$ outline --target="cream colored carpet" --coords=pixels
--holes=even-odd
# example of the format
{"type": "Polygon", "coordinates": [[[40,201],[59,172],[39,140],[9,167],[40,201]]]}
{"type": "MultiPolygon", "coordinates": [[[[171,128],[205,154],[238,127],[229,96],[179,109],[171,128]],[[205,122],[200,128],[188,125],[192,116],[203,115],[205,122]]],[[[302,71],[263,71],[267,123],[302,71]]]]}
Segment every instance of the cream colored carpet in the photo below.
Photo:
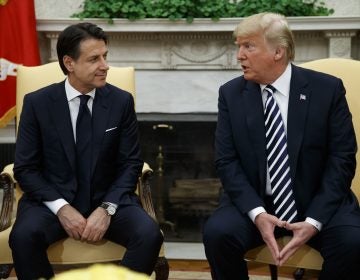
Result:
{"type": "MultiPolygon", "coordinates": [[[[171,271],[169,276],[169,280],[211,280],[211,276],[209,272],[197,272],[193,271],[189,272],[179,271],[171,271]]],[[[270,280],[270,276],[250,276],[250,280],[270,280]]],[[[278,280],[288,280],[291,278],[287,278],[279,277],[278,280]]]]}
{"type": "MultiPolygon", "coordinates": [[[[170,271],[169,278],[168,280],[211,280],[211,276],[209,272],[205,272],[187,271],[170,271]]],[[[250,276],[250,280],[270,280],[270,276],[250,276]]],[[[287,278],[279,277],[278,280],[289,280],[292,278],[287,278]]],[[[15,277],[9,277],[8,280],[17,280],[17,278],[15,277]]]]}

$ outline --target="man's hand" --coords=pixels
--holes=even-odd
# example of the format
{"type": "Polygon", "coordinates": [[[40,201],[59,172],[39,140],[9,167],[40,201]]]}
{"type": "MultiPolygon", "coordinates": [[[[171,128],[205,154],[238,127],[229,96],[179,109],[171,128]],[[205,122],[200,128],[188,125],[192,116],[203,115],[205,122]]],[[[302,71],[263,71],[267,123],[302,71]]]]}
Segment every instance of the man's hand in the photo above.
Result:
{"type": "Polygon", "coordinates": [[[274,260],[275,264],[278,265],[280,264],[280,253],[279,248],[274,235],[274,230],[276,226],[280,227],[284,227],[285,226],[285,222],[278,219],[278,218],[265,212],[260,214],[255,218],[255,224],[259,230],[261,234],[263,239],[270,251],[274,260]]]}
{"type": "Polygon", "coordinates": [[[70,237],[79,240],[85,228],[86,224],[86,219],[74,208],[69,204],[67,204],[62,207],[61,207],[57,213],[60,222],[64,229],[70,237]]]}
{"type": "Polygon", "coordinates": [[[108,216],[106,210],[100,207],[97,207],[88,218],[87,221],[86,227],[81,236],[81,240],[83,241],[94,242],[101,240],[106,232],[110,224],[111,218],[111,216],[108,216]]]}
{"type": "Polygon", "coordinates": [[[315,227],[310,224],[306,222],[300,222],[296,223],[292,223],[294,224],[286,223],[285,228],[288,230],[293,231],[293,236],[292,238],[281,251],[280,254],[280,261],[279,266],[283,265],[288,258],[292,256],[295,252],[313,236],[318,233],[318,231],[315,227]]]}

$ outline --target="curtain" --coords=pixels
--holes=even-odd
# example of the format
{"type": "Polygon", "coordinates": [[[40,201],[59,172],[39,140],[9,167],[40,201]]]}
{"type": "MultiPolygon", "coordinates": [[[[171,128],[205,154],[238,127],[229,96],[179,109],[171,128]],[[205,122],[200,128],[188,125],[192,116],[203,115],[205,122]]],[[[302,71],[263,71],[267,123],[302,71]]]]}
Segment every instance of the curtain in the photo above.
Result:
{"type": "Polygon", "coordinates": [[[39,52],[36,29],[36,22],[34,4],[34,0],[0,0],[0,127],[6,126],[10,120],[14,118],[16,114],[16,73],[18,65],[33,66],[40,64],[40,59],[39,52]]]}

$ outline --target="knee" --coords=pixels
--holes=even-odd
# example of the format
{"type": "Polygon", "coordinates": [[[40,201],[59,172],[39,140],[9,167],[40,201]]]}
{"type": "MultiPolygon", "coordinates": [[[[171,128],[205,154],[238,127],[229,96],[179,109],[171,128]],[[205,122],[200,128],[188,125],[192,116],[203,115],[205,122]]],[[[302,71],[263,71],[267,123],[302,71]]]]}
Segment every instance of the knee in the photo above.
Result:
{"type": "Polygon", "coordinates": [[[29,231],[27,230],[22,229],[20,225],[15,224],[12,229],[9,236],[9,244],[10,248],[14,250],[14,249],[28,247],[28,245],[31,240],[30,236],[29,235],[29,231]]]}
{"type": "Polygon", "coordinates": [[[162,233],[157,223],[156,223],[152,221],[150,223],[142,224],[143,225],[137,229],[134,235],[134,240],[136,240],[142,244],[142,246],[145,246],[146,244],[151,247],[156,247],[160,248],[164,240],[163,234],[162,233]]]}
{"type": "Polygon", "coordinates": [[[15,223],[9,236],[9,245],[11,249],[24,248],[24,247],[28,248],[30,247],[37,246],[41,247],[40,245],[44,243],[44,240],[46,240],[44,233],[42,231],[32,227],[26,227],[19,223],[19,224],[15,223]]]}
{"type": "Polygon", "coordinates": [[[355,259],[357,264],[360,259],[360,239],[359,237],[360,235],[356,235],[351,237],[343,238],[342,243],[344,245],[340,246],[342,247],[341,251],[346,253],[346,255],[351,256],[353,257],[351,257],[354,261],[355,259]]]}
{"type": "Polygon", "coordinates": [[[205,247],[214,248],[222,248],[227,238],[225,237],[230,235],[231,234],[227,231],[225,227],[219,225],[215,218],[214,220],[210,217],[206,223],[205,224],[203,230],[203,242],[205,247]]]}
{"type": "Polygon", "coordinates": [[[335,236],[336,240],[331,243],[335,243],[334,251],[336,258],[346,258],[350,261],[357,264],[360,260],[360,228],[357,230],[345,230],[339,233],[335,236]]]}
{"type": "Polygon", "coordinates": [[[164,237],[159,227],[157,226],[153,228],[152,228],[145,233],[144,234],[145,239],[152,245],[158,248],[160,248],[162,244],[164,241],[164,237]]]}
{"type": "Polygon", "coordinates": [[[17,244],[18,236],[17,232],[13,226],[13,228],[10,233],[9,236],[9,241],[8,239],[9,245],[9,247],[12,249],[19,247],[15,244],[17,244]]]}

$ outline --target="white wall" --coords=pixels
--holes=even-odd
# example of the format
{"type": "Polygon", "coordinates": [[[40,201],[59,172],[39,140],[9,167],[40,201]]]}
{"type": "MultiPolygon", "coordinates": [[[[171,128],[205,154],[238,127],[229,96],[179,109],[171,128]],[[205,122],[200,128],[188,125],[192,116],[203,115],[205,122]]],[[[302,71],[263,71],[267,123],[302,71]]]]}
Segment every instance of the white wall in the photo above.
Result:
{"type": "Polygon", "coordinates": [[[82,10],[81,6],[84,0],[34,0],[35,4],[35,8],[36,16],[39,19],[65,18],[70,17],[73,13],[78,12],[82,10]]]}
{"type": "MultiPolygon", "coordinates": [[[[35,0],[36,14],[37,18],[41,19],[60,18],[65,18],[70,17],[74,13],[82,10],[81,6],[84,0],[35,0]]],[[[328,8],[334,8],[335,12],[333,16],[360,16],[360,0],[322,0],[328,8]]]]}
{"type": "Polygon", "coordinates": [[[359,16],[360,14],[360,1],[358,0],[323,0],[323,1],[328,8],[333,8],[334,12],[333,16],[359,16]]]}

